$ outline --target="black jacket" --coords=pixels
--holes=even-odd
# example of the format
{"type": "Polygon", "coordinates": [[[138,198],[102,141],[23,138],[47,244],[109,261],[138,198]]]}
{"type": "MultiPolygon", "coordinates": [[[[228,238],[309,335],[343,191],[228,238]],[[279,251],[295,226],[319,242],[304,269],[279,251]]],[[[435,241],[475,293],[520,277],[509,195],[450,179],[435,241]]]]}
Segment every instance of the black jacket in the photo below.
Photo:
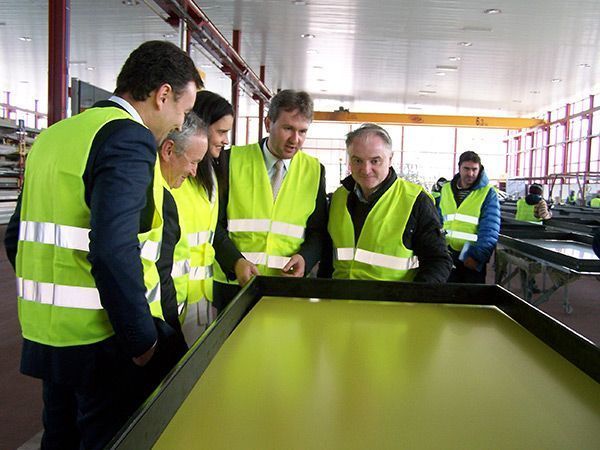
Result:
{"type": "MultiPolygon", "coordinates": [[[[452,267],[452,260],[448,252],[446,243],[442,232],[438,214],[433,201],[426,193],[422,192],[415,201],[402,237],[402,241],[406,248],[413,250],[419,261],[419,268],[414,281],[418,282],[441,283],[446,282],[452,267]]],[[[388,176],[377,190],[370,197],[367,202],[361,202],[354,191],[356,183],[350,175],[342,181],[342,186],[349,191],[347,203],[347,208],[353,222],[356,243],[368,215],[377,202],[396,180],[397,176],[393,168],[391,168],[388,176]]],[[[330,276],[333,270],[332,263],[332,251],[327,259],[323,261],[318,276],[330,276]]]]}
{"type": "MultiPolygon", "coordinates": [[[[236,261],[243,257],[229,237],[227,229],[227,207],[229,195],[229,167],[230,150],[221,151],[217,171],[220,175],[219,188],[220,192],[219,207],[219,216],[214,238],[215,258],[229,279],[235,279],[233,268],[236,261]]],[[[325,191],[325,169],[321,164],[321,173],[315,207],[314,211],[308,219],[305,232],[305,238],[298,253],[305,259],[305,274],[309,272],[321,258],[324,243],[327,239],[327,201],[325,191]]],[[[261,149],[265,139],[259,143],[261,149]]]]}

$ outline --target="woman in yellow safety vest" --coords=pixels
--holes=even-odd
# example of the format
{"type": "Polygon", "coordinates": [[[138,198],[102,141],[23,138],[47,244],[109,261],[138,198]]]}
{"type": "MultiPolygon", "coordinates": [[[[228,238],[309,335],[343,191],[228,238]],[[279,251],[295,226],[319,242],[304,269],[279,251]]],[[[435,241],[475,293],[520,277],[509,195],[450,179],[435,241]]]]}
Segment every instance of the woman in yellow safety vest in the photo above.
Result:
{"type": "MultiPolygon", "coordinates": [[[[209,146],[207,155],[199,165],[195,181],[200,189],[200,194],[201,209],[197,209],[194,215],[196,223],[202,229],[197,231],[204,232],[196,242],[196,247],[192,246],[191,271],[188,292],[188,299],[191,304],[195,303],[202,299],[212,302],[213,296],[212,291],[213,275],[212,267],[215,257],[215,253],[212,244],[215,231],[218,213],[218,201],[219,185],[222,181],[222,173],[219,163],[222,149],[229,144],[228,135],[233,126],[234,112],[232,105],[225,99],[216,93],[204,90],[198,93],[193,110],[209,127],[209,146]]],[[[211,307],[211,316],[217,312],[211,307]]]]}

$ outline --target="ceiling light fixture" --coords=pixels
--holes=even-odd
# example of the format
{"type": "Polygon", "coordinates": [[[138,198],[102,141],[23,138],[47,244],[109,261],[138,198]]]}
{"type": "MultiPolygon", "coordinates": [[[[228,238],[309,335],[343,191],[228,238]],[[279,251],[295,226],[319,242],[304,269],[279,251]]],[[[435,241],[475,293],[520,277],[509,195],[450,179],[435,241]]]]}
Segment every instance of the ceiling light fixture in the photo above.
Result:
{"type": "Polygon", "coordinates": [[[446,73],[445,72],[437,71],[439,72],[434,73],[438,76],[446,76],[446,73]]]}
{"type": "Polygon", "coordinates": [[[492,28],[488,27],[470,26],[466,26],[461,29],[462,31],[473,32],[492,32],[492,28]]]}
{"type": "Polygon", "coordinates": [[[419,92],[418,90],[418,94],[422,96],[427,95],[435,94],[438,92],[434,90],[420,90],[419,92]]]}
{"type": "Polygon", "coordinates": [[[582,63],[578,65],[578,67],[585,68],[590,68],[591,66],[591,65],[586,63],[582,63]]]}
{"type": "Polygon", "coordinates": [[[126,6],[136,6],[140,4],[139,0],[122,0],[122,4],[126,6]]]}
{"type": "Polygon", "coordinates": [[[32,38],[28,36],[23,36],[19,37],[19,40],[26,42],[31,42],[32,40],[32,38]]]}
{"type": "Polygon", "coordinates": [[[310,39],[314,39],[316,36],[314,34],[308,33],[304,33],[300,35],[303,38],[310,39]]]}
{"type": "Polygon", "coordinates": [[[327,79],[319,78],[316,80],[319,82],[325,82],[326,80],[327,79]]]}
{"type": "Polygon", "coordinates": [[[448,57],[448,60],[451,61],[460,61],[461,59],[461,57],[457,56],[452,56],[448,57]]]}
{"type": "Polygon", "coordinates": [[[559,83],[563,80],[559,78],[555,78],[550,81],[553,83],[559,83]]]}
{"type": "Polygon", "coordinates": [[[460,42],[457,45],[465,47],[469,47],[473,45],[472,42],[464,41],[460,42]]]}
{"type": "Polygon", "coordinates": [[[538,90],[531,90],[530,93],[533,94],[538,94],[541,92],[538,90]]]}
{"type": "Polygon", "coordinates": [[[489,9],[484,10],[484,14],[492,15],[497,14],[499,14],[503,12],[499,9],[495,8],[491,8],[489,9]]]}
{"type": "Polygon", "coordinates": [[[293,0],[292,3],[294,5],[299,6],[303,6],[307,4],[306,0],[293,0]]]}
{"type": "Polygon", "coordinates": [[[452,72],[458,70],[458,67],[456,66],[444,65],[437,65],[436,68],[437,70],[442,71],[452,72]]]}
{"type": "Polygon", "coordinates": [[[309,49],[305,51],[307,52],[305,53],[310,54],[318,54],[318,51],[315,49],[309,49]]]}
{"type": "Polygon", "coordinates": [[[165,33],[167,34],[163,34],[163,38],[168,39],[174,38],[175,36],[175,34],[171,33],[165,33]]]}
{"type": "Polygon", "coordinates": [[[95,67],[91,66],[89,66],[85,69],[89,71],[94,71],[95,69],[95,67]]]}

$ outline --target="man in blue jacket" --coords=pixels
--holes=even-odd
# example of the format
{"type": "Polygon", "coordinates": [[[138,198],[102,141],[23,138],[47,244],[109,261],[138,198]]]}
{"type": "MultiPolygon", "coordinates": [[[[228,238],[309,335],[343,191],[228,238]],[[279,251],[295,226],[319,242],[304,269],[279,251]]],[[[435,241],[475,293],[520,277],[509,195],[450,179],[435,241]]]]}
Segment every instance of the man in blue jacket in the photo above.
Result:
{"type": "Polygon", "coordinates": [[[490,185],[479,155],[472,151],[462,153],[459,159],[459,171],[450,182],[443,186],[438,202],[438,206],[446,234],[446,240],[453,259],[454,266],[450,275],[449,282],[462,283],[485,283],[486,273],[486,266],[497,243],[500,227],[500,208],[498,199],[495,189],[490,185]]]}

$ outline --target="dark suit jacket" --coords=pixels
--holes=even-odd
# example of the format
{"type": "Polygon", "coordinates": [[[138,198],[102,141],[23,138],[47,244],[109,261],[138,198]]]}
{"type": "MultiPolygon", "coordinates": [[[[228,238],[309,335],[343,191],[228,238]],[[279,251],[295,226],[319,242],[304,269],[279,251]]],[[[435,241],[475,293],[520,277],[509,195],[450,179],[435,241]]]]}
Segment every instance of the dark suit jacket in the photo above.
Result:
{"type": "MultiPolygon", "coordinates": [[[[99,130],[93,141],[86,168],[82,178],[85,186],[85,201],[91,211],[90,251],[88,256],[101,300],[115,331],[115,336],[96,344],[66,347],[53,347],[24,339],[21,366],[21,371],[25,374],[55,382],[73,384],[83,383],[97,368],[108,354],[119,353],[127,360],[148,350],[157,340],[157,330],[146,300],[137,234],[150,229],[154,205],[150,196],[156,158],[156,143],[153,135],[147,128],[132,120],[113,120],[99,130]]],[[[21,202],[10,221],[5,238],[6,251],[14,267],[17,247],[21,202]]],[[[94,105],[99,107],[118,106],[107,100],[94,105]]],[[[65,148],[65,158],[70,150],[65,148]]]]}
{"type": "MultiPolygon", "coordinates": [[[[243,257],[228,236],[227,227],[227,210],[229,187],[229,166],[230,150],[224,150],[217,162],[219,167],[217,172],[221,174],[219,185],[220,192],[219,217],[214,240],[215,256],[217,261],[229,279],[235,279],[233,268],[236,261],[243,257]]],[[[325,169],[321,164],[321,173],[315,207],[314,211],[308,219],[305,232],[305,239],[298,253],[304,258],[306,265],[306,275],[320,259],[322,254],[324,243],[328,237],[327,232],[327,219],[328,215],[325,188],[325,169]]],[[[264,139],[259,144],[262,148],[264,139]]]]}

